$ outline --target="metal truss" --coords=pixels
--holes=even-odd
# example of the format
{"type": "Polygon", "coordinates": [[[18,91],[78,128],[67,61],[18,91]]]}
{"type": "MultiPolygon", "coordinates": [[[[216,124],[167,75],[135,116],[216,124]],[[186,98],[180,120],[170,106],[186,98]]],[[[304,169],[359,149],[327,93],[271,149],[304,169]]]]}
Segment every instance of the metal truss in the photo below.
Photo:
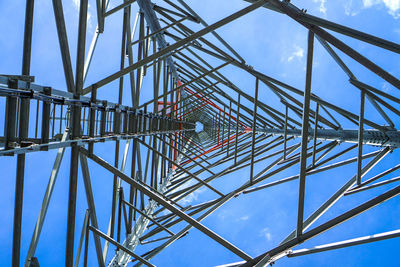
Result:
{"type": "Polygon", "coordinates": [[[148,0],[126,0],[109,9],[109,0],[96,0],[97,28],[90,46],[86,45],[87,33],[88,0],[80,0],[76,65],[73,72],[63,9],[61,0],[52,1],[66,84],[65,91],[35,84],[30,72],[34,4],[34,0],[26,0],[26,9],[22,70],[21,74],[12,73],[0,76],[0,96],[4,101],[4,136],[0,137],[0,156],[16,156],[17,165],[12,256],[12,266],[37,266],[36,250],[65,150],[71,149],[65,260],[65,266],[87,265],[89,257],[96,258],[98,266],[154,266],[152,259],[177,240],[186,236],[191,228],[195,228],[243,260],[225,266],[265,266],[285,257],[293,257],[398,237],[398,230],[323,245],[308,249],[294,249],[300,244],[400,194],[400,185],[328,220],[313,226],[337,201],[364,191],[399,181],[399,177],[387,177],[400,168],[400,164],[392,159],[391,167],[372,177],[366,178],[369,172],[400,145],[400,133],[397,129],[400,99],[356,78],[339,54],[344,54],[399,90],[400,80],[336,37],[336,33],[382,48],[383,52],[400,53],[400,45],[308,14],[287,1],[271,0],[250,1],[248,6],[214,23],[209,25],[183,0],[162,0],[158,5],[148,0]],[[297,88],[261,72],[249,65],[215,30],[259,8],[264,8],[282,13],[308,30],[307,64],[304,88],[297,88]],[[279,245],[259,255],[249,255],[201,222],[234,197],[246,197],[257,191],[277,190],[276,185],[299,180],[296,227],[279,245]],[[27,255],[21,255],[21,240],[26,153],[51,150],[58,150],[27,255]],[[360,111],[355,113],[316,95],[312,89],[314,45],[316,39],[348,77],[349,82],[361,97],[355,101],[360,111]],[[96,72],[96,66],[91,63],[110,16],[122,16],[120,62],[120,69],[91,84],[85,83],[88,72],[96,72]],[[353,174],[343,186],[305,219],[306,177],[353,164],[353,174]],[[113,187],[102,187],[112,198],[108,227],[99,226],[96,210],[103,208],[93,198],[97,192],[92,189],[91,168],[105,169],[113,176],[113,187]],[[235,68],[254,77],[254,93],[242,89],[223,73],[226,68],[235,68]],[[78,176],[83,178],[87,203],[87,209],[80,236],[76,234],[76,213],[86,212],[77,209],[78,176]],[[244,184],[231,188],[215,183],[240,170],[247,170],[248,178],[244,184]],[[110,143],[115,145],[114,163],[103,159],[98,148],[110,143]],[[185,204],[185,197],[205,189],[210,197],[192,205],[185,204]],[[114,91],[118,96],[118,104],[96,97],[101,90],[114,91]],[[267,93],[281,101],[275,105],[266,104],[260,98],[267,88],[267,93]],[[369,119],[365,114],[366,100],[380,119],[369,119]],[[297,174],[285,178],[273,179],[289,170],[295,170],[297,174]],[[94,251],[89,250],[89,234],[93,236],[94,251]],[[144,92],[153,92],[151,97],[143,97],[144,92]],[[143,253],[136,252],[140,246],[143,253]]]}

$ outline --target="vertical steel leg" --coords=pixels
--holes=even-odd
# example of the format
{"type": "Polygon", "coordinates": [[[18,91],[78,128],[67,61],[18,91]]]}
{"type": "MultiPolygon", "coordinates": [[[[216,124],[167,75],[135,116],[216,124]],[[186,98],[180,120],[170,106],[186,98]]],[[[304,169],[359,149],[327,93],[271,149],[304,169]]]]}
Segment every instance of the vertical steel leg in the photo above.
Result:
{"type": "Polygon", "coordinates": [[[237,112],[236,127],[235,144],[235,151],[234,162],[236,165],[237,161],[237,151],[238,139],[239,125],[240,115],[239,117],[240,111],[240,94],[238,94],[237,108],[237,112]]]}
{"type": "Polygon", "coordinates": [[[313,167],[315,165],[316,157],[317,134],[318,130],[319,108],[319,103],[317,103],[316,108],[315,117],[314,132],[313,149],[313,158],[312,163],[313,167]]]}
{"type": "Polygon", "coordinates": [[[288,107],[289,106],[285,105],[285,117],[284,134],[284,147],[283,156],[283,160],[285,160],[287,155],[287,131],[288,115],[288,107]]]}
{"type": "Polygon", "coordinates": [[[230,138],[231,124],[231,116],[232,106],[232,102],[230,102],[229,111],[228,126],[228,133],[227,137],[228,135],[227,150],[227,158],[229,155],[229,149],[230,141],[229,143],[230,138]]]}
{"type": "MultiPolygon", "coordinates": [[[[75,228],[76,207],[77,187],[79,157],[79,148],[77,144],[73,144],[71,150],[70,177],[67,222],[67,232],[65,265],[69,267],[73,267],[74,250],[75,228]]],[[[85,51],[86,29],[88,6],[88,0],[81,0],[80,2],[79,21],[78,38],[77,53],[76,70],[75,91],[74,98],[79,99],[82,90],[83,84],[84,61],[85,51]]],[[[77,105],[72,106],[72,121],[71,128],[72,138],[76,138],[80,136],[81,128],[80,129],[81,110],[81,106],[77,105]]]]}
{"type": "Polygon", "coordinates": [[[307,68],[306,73],[306,83],[304,95],[303,116],[302,128],[301,151],[300,157],[299,192],[298,210],[297,227],[297,237],[301,236],[303,232],[304,203],[305,191],[306,168],[307,166],[307,147],[308,141],[309,123],[310,101],[311,90],[312,70],[313,56],[314,36],[313,32],[309,31],[308,38],[307,68]]]}
{"type": "MultiPolygon", "coordinates": [[[[14,218],[13,239],[12,266],[18,267],[20,264],[20,256],[21,234],[23,199],[24,179],[25,163],[25,154],[21,154],[17,156],[16,190],[15,188],[14,218]]],[[[26,0],[25,22],[23,55],[22,70],[22,75],[30,75],[31,50],[33,22],[34,0],[26,0]]],[[[22,99],[20,107],[19,136],[19,142],[23,141],[28,136],[29,110],[29,99],[22,99]]],[[[6,147],[8,145],[6,140],[6,147]]]]}
{"type": "Polygon", "coordinates": [[[359,122],[358,141],[358,148],[357,167],[357,185],[361,185],[362,169],[362,163],[363,143],[363,130],[364,132],[363,125],[364,116],[365,100],[365,93],[362,89],[361,91],[360,110],[359,122]]]}
{"type": "Polygon", "coordinates": [[[256,79],[255,95],[254,100],[253,118],[252,129],[252,134],[251,153],[250,173],[250,184],[254,183],[253,182],[254,166],[254,157],[255,141],[256,129],[257,109],[258,94],[259,86],[259,80],[257,77],[256,79]]]}

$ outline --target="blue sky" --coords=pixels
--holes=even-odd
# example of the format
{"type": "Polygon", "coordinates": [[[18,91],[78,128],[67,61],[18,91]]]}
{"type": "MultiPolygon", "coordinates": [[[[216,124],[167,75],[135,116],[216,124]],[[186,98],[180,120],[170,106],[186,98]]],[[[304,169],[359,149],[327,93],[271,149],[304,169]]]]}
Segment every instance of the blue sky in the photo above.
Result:
{"type": "MultiPolygon", "coordinates": [[[[300,89],[304,89],[307,31],[289,17],[261,8],[219,29],[218,33],[255,69],[300,89]]],[[[296,224],[298,182],[294,181],[277,187],[233,199],[203,222],[207,226],[252,256],[256,256],[274,247],[293,230],[296,224]]],[[[318,0],[296,1],[292,3],[312,14],[395,42],[400,44],[400,0],[340,0],[334,1],[318,0]]],[[[35,12],[31,74],[36,77],[35,83],[66,90],[51,1],[35,1],[35,12]]],[[[36,254],[42,266],[61,266],[64,262],[70,150],[66,150],[36,254]]],[[[277,262],[275,266],[398,266],[397,249],[400,244],[399,238],[371,244],[290,259],[284,258],[277,262]]],[[[151,261],[158,266],[212,266],[241,260],[198,230],[192,228],[189,235],[176,242],[151,261]]],[[[398,215],[400,200],[395,198],[323,234],[299,247],[303,248],[398,229],[400,222],[398,215]]],[[[359,91],[348,83],[347,77],[316,41],[315,48],[312,91],[322,98],[358,114],[359,91]]],[[[23,262],[55,157],[56,151],[27,154],[21,253],[23,262]]],[[[25,1],[0,1],[0,73],[19,74],[21,70],[25,1]]],[[[106,29],[100,40],[86,82],[86,86],[118,70],[121,36],[122,12],[109,16],[106,22],[106,29]]],[[[12,231],[16,157],[3,157],[0,161],[3,170],[0,192],[0,201],[3,214],[0,218],[0,260],[6,266],[11,264],[12,231]]],[[[311,176],[307,183],[305,218],[355,173],[356,164],[352,164],[339,169],[311,176]]],[[[106,232],[110,210],[112,175],[89,161],[100,229],[106,232]]],[[[196,1],[186,1],[206,21],[210,24],[248,5],[242,0],[210,0],[196,1]]],[[[395,76],[400,77],[400,55],[336,34],[343,40],[395,76]]],[[[315,225],[316,226],[393,187],[390,185],[344,198],[334,205],[315,225]]],[[[398,97],[400,91],[339,52],[339,54],[359,79],[398,97]]],[[[78,0],[63,2],[73,66],[75,66],[78,14],[78,0]]],[[[250,95],[254,94],[254,77],[232,67],[228,67],[220,71],[250,95]]],[[[245,182],[250,172],[246,168],[211,183],[225,193],[245,182]]],[[[82,178],[79,176],[76,233],[78,240],[85,211],[87,207],[82,178]]],[[[399,162],[399,152],[395,151],[374,168],[365,178],[371,177],[399,162]]],[[[260,101],[282,110],[279,100],[265,85],[260,85],[260,101]]],[[[116,81],[99,90],[98,98],[117,102],[116,81]]],[[[89,9],[87,46],[96,27],[95,1],[90,1],[89,9]]],[[[113,163],[114,144],[96,145],[97,154],[113,163]]],[[[206,189],[186,200],[195,204],[216,197],[206,189]]],[[[152,89],[145,90],[152,82],[152,73],[144,82],[141,103],[152,98],[152,89]]],[[[366,117],[383,124],[384,122],[369,105],[366,110],[366,117]]],[[[268,182],[295,174],[299,170],[297,166],[272,178],[268,182]]],[[[125,81],[124,104],[130,105],[129,83],[125,81]]],[[[96,266],[95,252],[91,243],[89,265],[96,266]]],[[[256,172],[268,165],[267,161],[255,166],[256,172]]],[[[341,119],[345,128],[357,127],[341,119]]],[[[137,249],[139,253],[149,250],[150,246],[137,249]]],[[[117,0],[111,0],[110,8],[119,4],[117,0]]],[[[392,116],[396,126],[400,122],[398,117],[392,116]]],[[[207,38],[215,43],[215,38],[208,34],[207,38]]],[[[0,107],[4,110],[4,100],[0,99],[0,107]]],[[[349,145],[343,144],[336,151],[342,150],[349,145]]],[[[355,156],[355,152],[337,160],[355,156]]],[[[209,59],[211,64],[218,65],[218,61],[209,59]]],[[[397,176],[400,172],[394,172],[389,178],[397,176]]],[[[177,233],[182,224],[172,230],[177,233]]],[[[131,173],[129,164],[125,173],[131,173]]],[[[377,149],[367,148],[366,153],[377,149]]],[[[245,105],[251,106],[250,102],[244,101],[245,105]]],[[[5,122],[0,115],[0,124],[5,122]]],[[[195,29],[201,29],[196,25],[191,25],[195,29]]]]}

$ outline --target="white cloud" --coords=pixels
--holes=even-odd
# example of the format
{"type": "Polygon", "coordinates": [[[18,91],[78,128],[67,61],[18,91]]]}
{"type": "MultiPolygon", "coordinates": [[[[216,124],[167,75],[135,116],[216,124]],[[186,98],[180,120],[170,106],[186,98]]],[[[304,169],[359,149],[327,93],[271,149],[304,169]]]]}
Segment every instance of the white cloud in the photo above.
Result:
{"type": "Polygon", "coordinates": [[[385,93],[389,93],[392,89],[389,83],[388,82],[384,82],[382,86],[382,89],[385,93]]]}
{"type": "Polygon", "coordinates": [[[198,189],[200,190],[197,190],[191,193],[182,199],[181,198],[180,203],[184,205],[188,205],[192,203],[192,202],[197,200],[198,199],[198,195],[204,190],[202,189],[198,189]]]}
{"type": "Polygon", "coordinates": [[[243,216],[238,219],[241,221],[247,221],[249,218],[249,216],[245,215],[247,216],[243,216]]]}
{"type": "Polygon", "coordinates": [[[315,3],[319,3],[319,10],[321,13],[326,14],[327,10],[325,3],[326,5],[326,0],[313,0],[315,3]]]}
{"type": "Polygon", "coordinates": [[[269,230],[269,228],[265,228],[261,230],[260,235],[261,236],[266,237],[264,238],[268,241],[271,241],[272,240],[272,236],[269,230]]]}
{"type": "MultiPolygon", "coordinates": [[[[90,11],[89,12],[90,6],[89,2],[88,4],[88,7],[87,22],[89,28],[92,28],[92,15],[90,11]]],[[[74,7],[78,13],[79,15],[80,1],[81,0],[73,0],[73,3],[74,7]]]]}
{"type": "Polygon", "coordinates": [[[396,18],[399,18],[400,16],[400,0],[383,0],[384,3],[389,10],[389,14],[390,14],[396,18]]]}
{"type": "MultiPolygon", "coordinates": [[[[198,200],[198,196],[206,190],[204,187],[203,187],[191,193],[185,197],[180,200],[179,201],[180,204],[184,205],[188,205],[192,203],[194,201],[198,200]]],[[[172,193],[182,190],[196,184],[196,181],[192,180],[189,180],[189,181],[183,184],[171,192],[172,193]]]]}
{"type": "Polygon", "coordinates": [[[363,0],[363,4],[364,8],[369,8],[374,6],[375,5],[386,5],[384,6],[388,9],[388,13],[394,17],[396,19],[400,17],[400,0],[363,0]]]}
{"type": "Polygon", "coordinates": [[[365,8],[368,8],[374,5],[379,3],[381,0],[364,0],[362,1],[365,8]]]}
{"type": "Polygon", "coordinates": [[[345,14],[349,16],[354,16],[356,15],[363,9],[378,7],[382,7],[386,8],[388,13],[394,17],[396,19],[400,18],[400,0],[361,0],[363,1],[356,0],[358,1],[349,0],[344,4],[345,14]]]}
{"type": "Polygon", "coordinates": [[[346,15],[349,16],[354,16],[358,14],[359,12],[359,8],[357,11],[353,6],[353,0],[349,0],[351,1],[347,1],[344,6],[345,12],[346,15]]]}
{"type": "Polygon", "coordinates": [[[74,8],[77,9],[75,10],[79,12],[80,2],[80,0],[73,0],[74,8]]]}
{"type": "Polygon", "coordinates": [[[295,51],[288,57],[287,61],[290,62],[295,59],[295,58],[300,59],[304,57],[304,49],[296,45],[294,45],[294,47],[295,51]]]}
{"type": "Polygon", "coordinates": [[[383,0],[387,7],[391,10],[396,11],[400,9],[400,0],[383,0]]]}
{"type": "MultiPolygon", "coordinates": [[[[201,188],[197,190],[196,190],[180,200],[179,199],[179,204],[186,206],[190,205],[191,203],[198,200],[199,195],[203,193],[206,189],[205,188],[201,188]]],[[[190,181],[186,183],[177,188],[170,193],[173,193],[179,191],[183,189],[191,186],[195,184],[196,183],[192,180],[188,180],[190,181]]],[[[165,209],[162,213],[162,215],[166,215],[171,213],[169,210],[165,209]]]]}

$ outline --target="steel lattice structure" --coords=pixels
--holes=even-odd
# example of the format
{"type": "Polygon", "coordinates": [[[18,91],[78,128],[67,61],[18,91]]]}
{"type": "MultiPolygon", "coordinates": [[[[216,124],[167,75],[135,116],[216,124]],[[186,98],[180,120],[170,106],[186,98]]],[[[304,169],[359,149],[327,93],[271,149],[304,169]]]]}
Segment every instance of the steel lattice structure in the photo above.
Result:
{"type": "Polygon", "coordinates": [[[88,0],[80,0],[75,72],[73,69],[63,8],[61,0],[52,1],[67,90],[36,84],[30,70],[34,8],[34,0],[26,0],[26,7],[22,73],[12,73],[0,76],[0,95],[4,102],[4,131],[0,156],[15,156],[17,165],[12,255],[12,266],[37,266],[36,250],[64,152],[70,150],[70,165],[65,266],[87,264],[88,257],[97,259],[98,266],[153,266],[152,259],[177,240],[187,235],[190,229],[195,228],[243,260],[228,266],[264,266],[285,257],[292,257],[398,237],[400,230],[352,239],[308,249],[295,249],[298,245],[400,194],[399,185],[317,225],[312,225],[338,201],[350,195],[355,197],[367,190],[400,181],[400,177],[387,177],[400,168],[399,159],[392,158],[390,167],[368,178],[368,173],[400,146],[400,132],[395,128],[398,121],[400,99],[357,78],[343,58],[350,58],[395,88],[400,89],[399,79],[349,46],[337,36],[351,38],[381,48],[382,53],[400,53],[400,45],[308,14],[286,0],[247,0],[247,7],[209,25],[183,0],[163,0],[156,4],[149,0],[126,0],[109,9],[109,0],[95,0],[97,27],[91,43],[86,44],[87,32],[88,0]],[[304,88],[297,88],[261,72],[249,65],[215,30],[259,8],[281,13],[308,30],[307,62],[304,88]],[[297,214],[293,219],[297,226],[280,244],[259,255],[249,255],[201,222],[229,201],[259,191],[278,190],[278,185],[299,180],[297,214]],[[58,150],[27,255],[21,255],[21,236],[23,216],[24,172],[26,153],[53,150],[58,150]],[[353,91],[361,96],[354,100],[359,111],[355,113],[317,95],[312,89],[314,45],[316,39],[347,77],[353,91]],[[107,26],[108,19],[113,16],[124,17],[121,26],[120,69],[90,84],[85,81],[89,72],[96,72],[96,65],[90,64],[107,26]],[[326,201],[309,215],[305,216],[306,177],[353,164],[352,174],[334,194],[325,196],[326,201]],[[112,200],[108,228],[100,227],[96,211],[102,208],[94,199],[92,168],[104,169],[113,176],[113,187],[103,187],[112,200]],[[76,220],[77,209],[78,177],[82,177],[87,203],[86,215],[79,235],[76,220]],[[255,84],[253,90],[244,90],[224,74],[225,67],[251,75],[255,84]],[[217,182],[243,169],[248,177],[243,184],[223,187],[217,182]],[[206,189],[210,198],[193,205],[187,205],[184,198],[206,189]],[[113,162],[107,161],[98,148],[111,143],[115,148],[113,162]],[[106,87],[119,95],[117,103],[98,97],[98,93],[106,87]],[[273,106],[259,97],[262,91],[279,100],[273,106]],[[379,115],[369,118],[366,114],[366,104],[370,104],[368,111],[379,115]],[[281,178],[290,170],[297,174],[281,178]],[[95,250],[89,249],[91,234],[95,250]],[[135,252],[142,246],[145,253],[135,252]],[[142,97],[146,93],[152,92],[151,97],[142,97]],[[109,248],[116,247],[116,254],[109,248]]]}

